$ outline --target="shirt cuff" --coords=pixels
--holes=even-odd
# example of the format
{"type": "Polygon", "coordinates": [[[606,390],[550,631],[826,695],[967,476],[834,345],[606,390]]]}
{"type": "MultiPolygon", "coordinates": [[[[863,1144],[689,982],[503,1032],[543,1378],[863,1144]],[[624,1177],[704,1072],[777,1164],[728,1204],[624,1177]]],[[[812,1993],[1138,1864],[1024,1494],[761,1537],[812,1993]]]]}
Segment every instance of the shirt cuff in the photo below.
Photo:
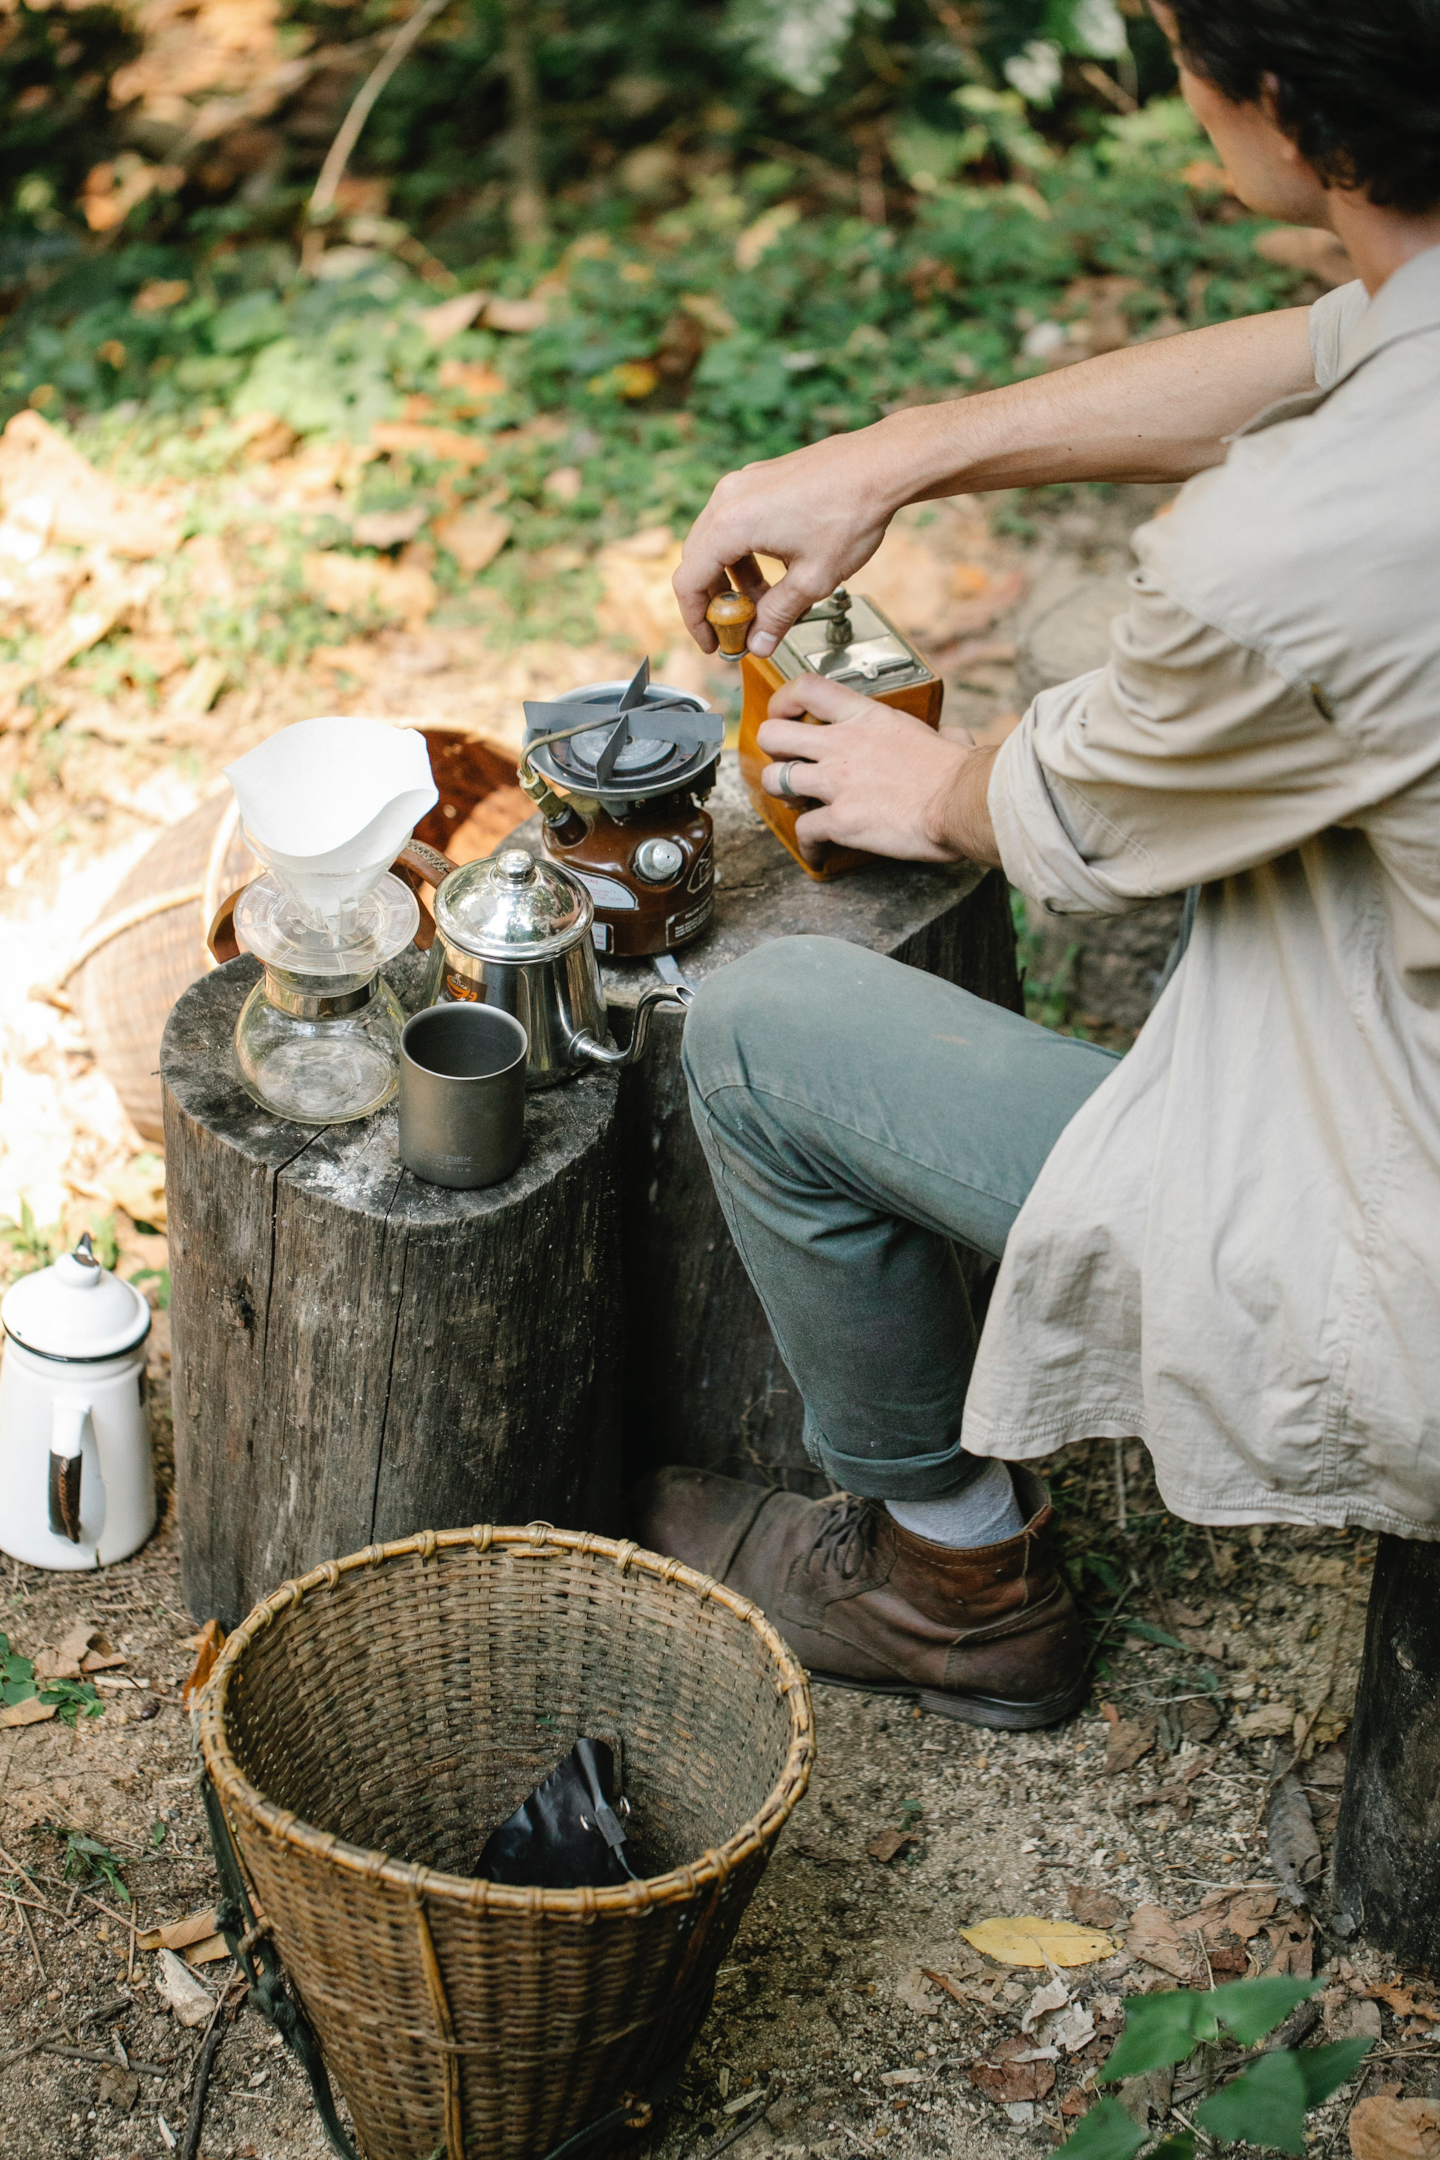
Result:
{"type": "Polygon", "coordinates": [[[992,767],[986,798],[1003,869],[1009,882],[1056,914],[1109,915],[1136,905],[1134,898],[1124,898],[1089,868],[1062,818],[1050,790],[1036,742],[1041,725],[1051,732],[1063,726],[1071,711],[1080,705],[1101,670],[1096,670],[1038,694],[1017,730],[1005,740],[992,767]]]}

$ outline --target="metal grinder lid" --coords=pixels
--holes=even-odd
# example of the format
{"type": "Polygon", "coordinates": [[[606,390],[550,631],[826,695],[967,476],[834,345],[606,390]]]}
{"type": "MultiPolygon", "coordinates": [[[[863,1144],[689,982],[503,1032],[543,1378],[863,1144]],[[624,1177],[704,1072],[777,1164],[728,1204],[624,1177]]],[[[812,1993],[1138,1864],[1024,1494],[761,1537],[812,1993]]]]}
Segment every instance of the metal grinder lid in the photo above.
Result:
{"type": "Polygon", "coordinates": [[[491,857],[460,867],[445,879],[435,895],[435,921],[443,940],[475,957],[501,962],[524,962],[555,957],[590,935],[595,905],[581,880],[564,867],[533,856],[524,847],[509,847],[491,857]]]}

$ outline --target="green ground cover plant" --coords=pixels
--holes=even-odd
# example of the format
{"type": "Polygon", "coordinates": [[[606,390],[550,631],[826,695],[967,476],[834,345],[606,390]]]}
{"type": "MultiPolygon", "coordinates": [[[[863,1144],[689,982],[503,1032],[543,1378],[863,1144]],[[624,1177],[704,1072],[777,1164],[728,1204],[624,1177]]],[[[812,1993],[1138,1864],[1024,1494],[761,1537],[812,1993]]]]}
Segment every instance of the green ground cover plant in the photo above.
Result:
{"type": "Polygon", "coordinates": [[[1061,2150],[1076,2160],[1178,2160],[1196,2160],[1241,2144],[1303,2156],[1306,2145],[1305,2116],[1351,2078],[1372,2042],[1362,2037],[1308,2048],[1258,2047],[1318,1985],[1314,1982],[1280,1976],[1235,1982],[1204,1992],[1180,1989],[1127,1998],[1125,2030],[1104,2068],[1103,2083],[1116,2084],[1199,2055],[1206,2071],[1206,2093],[1194,2110],[1193,2125],[1155,2140],[1114,2097],[1093,2105],[1061,2150]],[[1221,2082],[1221,2056],[1238,2048],[1248,2051],[1221,2082]]]}

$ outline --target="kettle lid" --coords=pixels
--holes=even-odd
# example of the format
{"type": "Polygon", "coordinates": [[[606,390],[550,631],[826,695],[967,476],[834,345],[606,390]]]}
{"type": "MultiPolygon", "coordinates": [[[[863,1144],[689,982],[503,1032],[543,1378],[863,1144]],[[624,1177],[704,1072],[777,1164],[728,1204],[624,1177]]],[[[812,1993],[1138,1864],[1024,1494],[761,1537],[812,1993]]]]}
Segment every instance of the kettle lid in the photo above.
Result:
{"type": "Polygon", "coordinates": [[[139,1291],[102,1266],[94,1254],[90,1235],[87,1231],[72,1254],[62,1255],[53,1265],[19,1278],[0,1301],[0,1319],[6,1335],[31,1353],[65,1362],[97,1361],[123,1354],[143,1341],[151,1325],[150,1307],[139,1291]]]}
{"type": "Polygon", "coordinates": [[[446,877],[436,893],[434,912],[437,928],[445,941],[479,958],[516,963],[556,956],[590,934],[594,914],[594,903],[582,881],[565,867],[534,857],[524,847],[507,847],[493,856],[463,866],[446,877]]]}

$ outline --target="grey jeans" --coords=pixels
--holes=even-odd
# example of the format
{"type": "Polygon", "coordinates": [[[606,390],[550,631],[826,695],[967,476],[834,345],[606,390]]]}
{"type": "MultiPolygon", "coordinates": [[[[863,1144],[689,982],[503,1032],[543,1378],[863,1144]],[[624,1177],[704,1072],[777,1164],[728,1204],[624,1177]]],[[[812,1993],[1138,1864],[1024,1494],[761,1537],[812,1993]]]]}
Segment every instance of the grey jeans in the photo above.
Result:
{"type": "Polygon", "coordinates": [[[963,1407],[978,1336],[955,1245],[996,1259],[1045,1158],[1068,1120],[1113,1067],[1116,1053],[1052,1032],[934,977],[842,941],[805,935],[777,941],[728,966],[703,985],[686,1021],[683,1052],[693,1115],[729,1227],[805,1405],[807,1450],[836,1484],[856,1494],[894,1500],[938,1498],[960,1490],[985,1465],[960,1450],[963,1407]]]}

